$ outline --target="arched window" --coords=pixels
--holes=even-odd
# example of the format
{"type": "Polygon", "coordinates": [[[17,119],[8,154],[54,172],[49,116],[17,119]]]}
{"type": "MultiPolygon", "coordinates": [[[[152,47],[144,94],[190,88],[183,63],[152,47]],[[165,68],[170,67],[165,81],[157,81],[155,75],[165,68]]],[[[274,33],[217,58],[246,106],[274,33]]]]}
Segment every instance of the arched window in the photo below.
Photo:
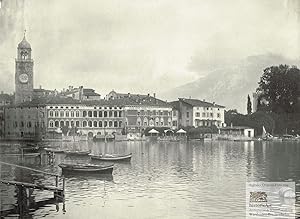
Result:
{"type": "Polygon", "coordinates": [[[148,120],[145,116],[144,121],[144,126],[148,126],[148,120]]]}
{"type": "Polygon", "coordinates": [[[49,127],[52,128],[54,127],[54,123],[51,119],[49,122],[49,127]]]}
{"type": "Polygon", "coordinates": [[[165,119],[161,118],[161,122],[160,125],[163,126],[164,126],[164,120],[165,119]]]}
{"type": "Polygon", "coordinates": [[[60,127],[63,127],[64,125],[64,121],[60,121],[60,127]]]}
{"type": "Polygon", "coordinates": [[[70,126],[70,122],[68,120],[65,122],[65,126],[69,127],[70,126]]]}
{"type": "Polygon", "coordinates": [[[87,121],[83,121],[83,127],[87,127],[87,121]]]}
{"type": "Polygon", "coordinates": [[[83,111],[83,117],[86,117],[87,115],[87,111],[83,111]]]}
{"type": "Polygon", "coordinates": [[[122,127],[122,121],[119,121],[119,127],[122,127]]]}
{"type": "Polygon", "coordinates": [[[88,123],[89,127],[92,127],[92,121],[89,121],[88,123]]]}
{"type": "Polygon", "coordinates": [[[104,127],[107,127],[107,121],[104,121],[104,127]]]}
{"type": "Polygon", "coordinates": [[[76,117],[79,117],[80,114],[78,110],[76,112],[76,117]]]}
{"type": "Polygon", "coordinates": [[[98,117],[98,112],[96,111],[94,111],[93,114],[94,117],[98,117]]]}
{"type": "Polygon", "coordinates": [[[104,116],[102,115],[102,111],[99,111],[99,117],[100,117],[104,116]]]}
{"type": "Polygon", "coordinates": [[[122,117],[122,111],[119,111],[119,117],[122,117]]]}
{"type": "Polygon", "coordinates": [[[53,111],[51,109],[49,112],[49,117],[53,117],[53,111]]]}
{"type": "Polygon", "coordinates": [[[99,127],[102,127],[102,121],[99,121],[99,127]]]}
{"type": "Polygon", "coordinates": [[[65,111],[65,116],[68,117],[69,117],[69,111],[65,111]]]}
{"type": "Polygon", "coordinates": [[[114,117],[118,117],[118,112],[116,111],[114,111],[114,117]]]}
{"type": "Polygon", "coordinates": [[[30,120],[27,124],[27,127],[30,128],[32,127],[31,121],[30,120]]]}
{"type": "Polygon", "coordinates": [[[114,127],[118,127],[118,122],[116,121],[114,121],[114,127]]]}
{"type": "Polygon", "coordinates": [[[96,121],[94,121],[93,124],[94,127],[97,127],[98,126],[98,122],[96,121]]]}
{"type": "Polygon", "coordinates": [[[78,121],[76,121],[76,127],[80,127],[80,122],[78,121]]]}
{"type": "Polygon", "coordinates": [[[71,111],[71,116],[73,119],[74,115],[74,111],[71,111]]]}
{"type": "Polygon", "coordinates": [[[141,126],[142,124],[141,118],[139,116],[137,119],[137,126],[141,126]]]}
{"type": "Polygon", "coordinates": [[[64,117],[64,111],[62,109],[60,112],[60,117],[64,117]]]}
{"type": "Polygon", "coordinates": [[[59,121],[55,121],[55,127],[57,127],[58,129],[59,125],[59,121]]]}
{"type": "Polygon", "coordinates": [[[112,121],[109,121],[109,127],[112,127],[113,123],[112,121]]]}
{"type": "Polygon", "coordinates": [[[107,111],[104,111],[104,117],[107,117],[107,111]]]}
{"type": "Polygon", "coordinates": [[[24,123],[25,122],[21,121],[20,126],[23,127],[24,127],[24,123]]]}
{"type": "Polygon", "coordinates": [[[88,111],[88,117],[92,117],[92,111],[88,111]]]}
{"type": "Polygon", "coordinates": [[[113,115],[112,111],[109,111],[109,117],[112,117],[112,113],[113,115]]]}
{"type": "Polygon", "coordinates": [[[59,111],[56,110],[55,113],[55,117],[58,117],[59,115],[59,111]]]}

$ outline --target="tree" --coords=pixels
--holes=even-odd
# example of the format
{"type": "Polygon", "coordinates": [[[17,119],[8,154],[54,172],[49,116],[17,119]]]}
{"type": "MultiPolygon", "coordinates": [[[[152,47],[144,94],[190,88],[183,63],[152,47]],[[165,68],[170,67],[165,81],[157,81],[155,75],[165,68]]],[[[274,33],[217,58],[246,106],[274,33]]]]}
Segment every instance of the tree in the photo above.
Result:
{"type": "Polygon", "coordinates": [[[252,105],[249,94],[248,96],[247,103],[247,113],[249,116],[252,112],[252,105]]]}
{"type": "Polygon", "coordinates": [[[294,66],[290,67],[287,65],[280,65],[278,66],[272,66],[265,69],[263,74],[259,82],[259,86],[257,91],[261,93],[260,98],[265,100],[266,109],[272,112],[279,113],[284,112],[288,113],[295,112],[298,98],[299,94],[300,76],[300,70],[294,66]]]}

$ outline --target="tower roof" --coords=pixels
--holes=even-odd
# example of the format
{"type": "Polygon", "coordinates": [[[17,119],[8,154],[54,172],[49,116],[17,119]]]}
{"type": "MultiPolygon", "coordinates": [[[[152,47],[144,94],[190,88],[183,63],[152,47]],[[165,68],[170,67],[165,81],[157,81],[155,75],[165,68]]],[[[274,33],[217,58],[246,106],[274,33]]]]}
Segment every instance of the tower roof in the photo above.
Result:
{"type": "Polygon", "coordinates": [[[23,40],[18,44],[18,49],[31,49],[31,46],[27,40],[26,39],[24,34],[23,40]]]}

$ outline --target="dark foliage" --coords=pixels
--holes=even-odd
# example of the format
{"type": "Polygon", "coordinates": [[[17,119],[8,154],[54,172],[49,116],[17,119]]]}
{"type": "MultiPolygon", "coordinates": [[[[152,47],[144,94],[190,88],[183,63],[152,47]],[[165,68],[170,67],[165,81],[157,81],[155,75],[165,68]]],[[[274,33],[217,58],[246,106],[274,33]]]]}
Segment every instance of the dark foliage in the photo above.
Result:
{"type": "Polygon", "coordinates": [[[250,98],[250,97],[248,94],[247,101],[247,113],[249,116],[252,112],[252,104],[250,98]]]}
{"type": "Polygon", "coordinates": [[[278,113],[289,113],[296,112],[299,93],[300,79],[300,70],[294,66],[290,67],[287,65],[281,65],[277,66],[272,66],[265,69],[263,74],[260,80],[259,85],[257,91],[261,93],[258,108],[261,111],[266,111],[278,113]]]}

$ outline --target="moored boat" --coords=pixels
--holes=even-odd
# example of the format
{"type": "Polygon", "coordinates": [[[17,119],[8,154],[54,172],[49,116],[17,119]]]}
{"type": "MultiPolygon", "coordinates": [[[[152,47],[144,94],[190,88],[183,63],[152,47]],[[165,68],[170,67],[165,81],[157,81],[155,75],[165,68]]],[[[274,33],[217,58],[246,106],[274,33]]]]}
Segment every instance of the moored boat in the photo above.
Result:
{"type": "Polygon", "coordinates": [[[112,154],[106,154],[96,155],[90,154],[91,158],[91,159],[105,161],[130,161],[132,156],[132,153],[124,155],[112,154]]]}
{"type": "Polygon", "coordinates": [[[70,151],[68,150],[63,152],[66,153],[68,155],[81,156],[88,155],[92,152],[90,151],[70,151]]]}
{"type": "Polygon", "coordinates": [[[58,165],[62,170],[63,174],[68,173],[77,173],[75,172],[82,173],[89,173],[108,174],[112,174],[114,165],[110,165],[104,166],[89,164],[68,164],[62,163],[58,165]]]}
{"type": "Polygon", "coordinates": [[[45,151],[48,152],[60,153],[64,153],[64,150],[63,149],[55,148],[44,148],[45,151]]]}

